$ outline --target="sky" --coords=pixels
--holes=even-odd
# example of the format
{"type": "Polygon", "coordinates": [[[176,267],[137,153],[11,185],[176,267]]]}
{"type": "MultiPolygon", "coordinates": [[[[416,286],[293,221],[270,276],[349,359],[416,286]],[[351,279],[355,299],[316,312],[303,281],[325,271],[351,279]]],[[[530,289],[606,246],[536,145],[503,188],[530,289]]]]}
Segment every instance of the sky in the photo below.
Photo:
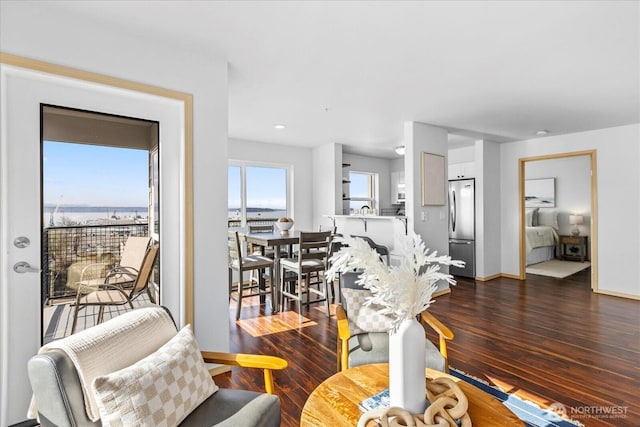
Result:
{"type": "MultiPolygon", "coordinates": [[[[144,150],[118,148],[81,144],[44,141],[43,158],[44,204],[132,207],[143,207],[148,205],[148,152],[144,150]]],[[[281,210],[286,209],[286,178],[287,172],[285,168],[246,166],[247,192],[247,207],[260,207],[281,210]]],[[[230,166],[228,175],[229,209],[236,209],[240,207],[240,166],[230,166]]],[[[351,186],[352,194],[366,193],[366,178],[362,184],[353,179],[351,186]]]]}
{"type": "Polygon", "coordinates": [[[44,141],[43,152],[43,191],[45,204],[85,205],[96,206],[143,207],[148,206],[148,180],[149,168],[148,151],[142,150],[118,148],[80,144],[44,141]]]}
{"type": "MultiPolygon", "coordinates": [[[[246,175],[247,207],[260,208],[267,208],[279,210],[286,210],[286,177],[287,171],[285,168],[269,167],[246,166],[246,175]]],[[[239,209],[241,205],[241,166],[229,166],[228,171],[228,205],[229,209],[239,209]]]]}

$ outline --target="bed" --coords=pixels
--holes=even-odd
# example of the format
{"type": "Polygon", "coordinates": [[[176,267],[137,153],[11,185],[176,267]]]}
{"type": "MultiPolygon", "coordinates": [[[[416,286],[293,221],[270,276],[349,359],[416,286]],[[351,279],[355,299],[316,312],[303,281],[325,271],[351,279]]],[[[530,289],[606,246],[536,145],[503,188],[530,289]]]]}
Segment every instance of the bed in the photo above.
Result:
{"type": "Polygon", "coordinates": [[[526,248],[526,265],[536,264],[544,261],[554,259],[556,255],[556,249],[558,241],[558,235],[555,229],[550,226],[525,226],[526,248]]]}
{"type": "Polygon", "coordinates": [[[557,210],[537,209],[527,209],[525,215],[526,224],[525,229],[526,251],[526,265],[534,264],[553,259],[556,257],[556,249],[559,242],[557,216],[557,210]]]}

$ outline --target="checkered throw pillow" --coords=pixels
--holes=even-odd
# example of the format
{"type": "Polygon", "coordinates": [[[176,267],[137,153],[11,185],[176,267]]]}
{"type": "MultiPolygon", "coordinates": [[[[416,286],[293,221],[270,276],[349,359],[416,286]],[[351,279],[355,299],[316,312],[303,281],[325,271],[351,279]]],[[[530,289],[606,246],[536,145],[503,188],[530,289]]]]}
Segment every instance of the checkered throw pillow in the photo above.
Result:
{"type": "Polygon", "coordinates": [[[218,389],[205,366],[197,343],[189,324],[155,352],[128,367],[104,376],[96,377],[92,385],[98,404],[102,426],[107,427],[130,426],[146,426],[163,427],[176,426],[191,412],[218,389]]]}
{"type": "Polygon", "coordinates": [[[389,316],[378,313],[384,308],[378,304],[373,304],[366,306],[367,297],[371,296],[371,291],[363,289],[342,288],[342,295],[348,311],[347,315],[351,336],[367,332],[386,332],[390,329],[393,319],[389,316]]]}

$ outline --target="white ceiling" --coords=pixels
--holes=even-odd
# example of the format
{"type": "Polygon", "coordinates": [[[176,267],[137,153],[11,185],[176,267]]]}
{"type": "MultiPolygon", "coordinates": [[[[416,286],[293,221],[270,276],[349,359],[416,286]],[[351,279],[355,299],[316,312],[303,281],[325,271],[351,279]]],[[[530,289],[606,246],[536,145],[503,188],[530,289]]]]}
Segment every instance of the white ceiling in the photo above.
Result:
{"type": "Polygon", "coordinates": [[[535,138],[535,131],[548,128],[550,136],[640,122],[640,10],[638,1],[457,1],[449,2],[427,1],[305,1],[221,2],[217,1],[99,2],[49,2],[46,6],[72,9],[92,19],[116,23],[118,28],[130,28],[224,54],[229,61],[229,136],[235,138],[304,146],[316,146],[332,142],[346,144],[353,153],[365,151],[382,156],[393,156],[392,148],[402,142],[404,121],[421,121],[450,129],[459,145],[480,137],[502,142],[535,138]],[[288,125],[283,131],[272,128],[276,122],[288,125]]]}

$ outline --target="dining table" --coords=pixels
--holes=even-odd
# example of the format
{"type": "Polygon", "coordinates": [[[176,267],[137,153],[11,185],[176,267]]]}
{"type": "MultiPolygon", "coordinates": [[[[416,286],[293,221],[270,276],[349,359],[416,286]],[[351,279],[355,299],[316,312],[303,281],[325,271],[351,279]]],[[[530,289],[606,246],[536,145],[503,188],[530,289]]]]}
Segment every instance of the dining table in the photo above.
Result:
{"type": "Polygon", "coordinates": [[[239,236],[249,244],[260,246],[264,248],[269,247],[274,247],[274,264],[272,281],[271,286],[274,286],[274,293],[276,301],[272,306],[275,307],[274,313],[281,310],[280,303],[280,261],[283,254],[282,247],[287,246],[291,247],[299,242],[300,231],[288,230],[286,233],[277,231],[271,232],[258,232],[250,233],[245,230],[241,231],[238,231],[239,236]]]}

